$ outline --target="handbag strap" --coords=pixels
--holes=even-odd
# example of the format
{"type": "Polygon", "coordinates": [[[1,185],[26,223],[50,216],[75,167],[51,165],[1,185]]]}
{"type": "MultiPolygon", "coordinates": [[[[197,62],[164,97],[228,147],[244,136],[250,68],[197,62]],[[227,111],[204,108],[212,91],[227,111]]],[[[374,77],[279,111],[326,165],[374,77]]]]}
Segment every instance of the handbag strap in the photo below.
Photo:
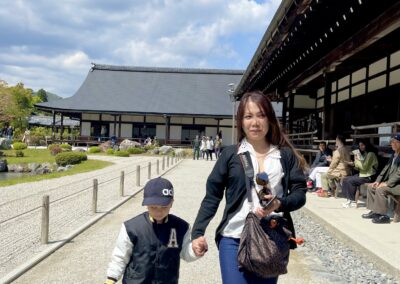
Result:
{"type": "Polygon", "coordinates": [[[254,182],[254,171],[251,160],[250,155],[251,154],[247,151],[244,153],[239,154],[241,162],[245,172],[246,178],[246,187],[248,202],[252,203],[252,198],[251,189],[254,182]]]}

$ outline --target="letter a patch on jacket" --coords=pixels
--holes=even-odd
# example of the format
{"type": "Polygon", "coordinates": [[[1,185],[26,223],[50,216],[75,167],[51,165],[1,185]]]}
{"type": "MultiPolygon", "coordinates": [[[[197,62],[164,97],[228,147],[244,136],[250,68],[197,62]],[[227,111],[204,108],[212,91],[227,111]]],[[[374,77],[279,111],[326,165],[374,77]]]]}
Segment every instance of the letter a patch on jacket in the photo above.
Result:
{"type": "Polygon", "coordinates": [[[176,230],[175,228],[172,228],[170,232],[170,235],[168,245],[167,247],[170,248],[178,248],[178,244],[176,230]]]}

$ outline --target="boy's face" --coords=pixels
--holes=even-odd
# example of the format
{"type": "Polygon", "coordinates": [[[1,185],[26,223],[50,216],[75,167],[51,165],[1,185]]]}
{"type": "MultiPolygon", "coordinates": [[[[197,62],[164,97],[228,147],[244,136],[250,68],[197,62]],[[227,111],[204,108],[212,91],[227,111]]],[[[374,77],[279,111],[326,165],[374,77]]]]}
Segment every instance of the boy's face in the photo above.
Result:
{"type": "Polygon", "coordinates": [[[168,215],[173,203],[173,201],[168,205],[167,206],[151,205],[147,206],[149,213],[152,218],[158,222],[161,222],[168,215]]]}

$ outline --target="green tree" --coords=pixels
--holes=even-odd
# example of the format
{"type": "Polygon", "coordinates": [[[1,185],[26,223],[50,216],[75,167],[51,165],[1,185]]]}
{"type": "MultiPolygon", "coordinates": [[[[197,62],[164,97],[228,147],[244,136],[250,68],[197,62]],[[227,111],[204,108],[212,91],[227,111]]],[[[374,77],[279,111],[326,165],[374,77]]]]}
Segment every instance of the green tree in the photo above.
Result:
{"type": "Polygon", "coordinates": [[[40,89],[39,91],[38,89],[37,96],[40,98],[41,102],[46,102],[48,101],[48,97],[47,93],[44,89],[40,89]]]}
{"type": "Polygon", "coordinates": [[[3,111],[11,118],[11,124],[16,128],[22,129],[28,126],[28,119],[32,111],[32,90],[24,88],[24,85],[21,83],[19,83],[15,86],[9,88],[11,96],[11,102],[8,107],[8,108],[3,111]]]}

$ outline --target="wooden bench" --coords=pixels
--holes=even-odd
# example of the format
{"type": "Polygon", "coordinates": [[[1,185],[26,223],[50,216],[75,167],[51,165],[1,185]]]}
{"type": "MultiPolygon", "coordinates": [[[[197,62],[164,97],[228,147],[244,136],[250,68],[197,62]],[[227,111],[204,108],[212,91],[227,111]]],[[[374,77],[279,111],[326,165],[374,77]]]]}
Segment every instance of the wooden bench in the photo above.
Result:
{"type": "Polygon", "coordinates": [[[393,222],[396,223],[400,222],[400,195],[398,195],[388,194],[389,199],[391,199],[394,203],[394,211],[393,222]]]}

